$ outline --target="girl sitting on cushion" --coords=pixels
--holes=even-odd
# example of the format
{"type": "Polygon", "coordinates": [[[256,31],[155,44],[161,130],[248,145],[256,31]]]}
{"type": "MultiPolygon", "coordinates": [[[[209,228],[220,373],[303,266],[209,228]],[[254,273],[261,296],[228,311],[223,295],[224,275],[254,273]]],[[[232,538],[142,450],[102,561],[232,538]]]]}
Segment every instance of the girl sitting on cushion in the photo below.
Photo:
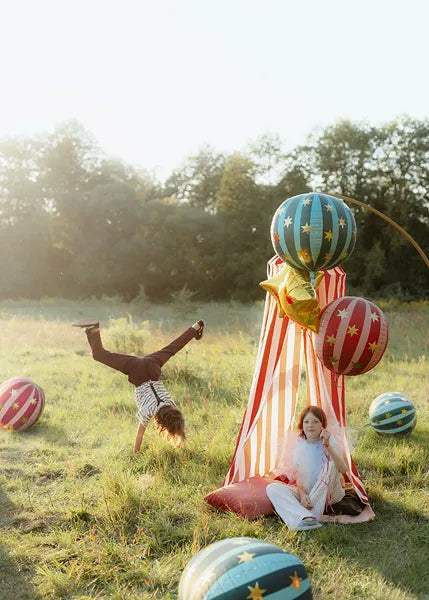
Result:
{"type": "Polygon", "coordinates": [[[267,485],[266,492],[276,511],[289,529],[298,530],[304,530],[321,527],[322,516],[327,505],[331,505],[343,499],[345,493],[341,481],[341,474],[346,473],[347,467],[330,432],[326,429],[327,419],[323,410],[315,406],[309,406],[300,413],[298,420],[298,436],[289,465],[286,464],[288,479],[295,484],[274,483],[267,485]]]}
{"type": "Polygon", "coordinates": [[[136,386],[134,395],[138,406],[137,416],[139,423],[134,448],[134,454],[140,450],[143,436],[150,419],[154,417],[158,431],[177,446],[181,446],[185,437],[185,424],[183,414],[170,396],[163,384],[159,381],[162,366],[192,339],[201,339],[205,323],[201,320],[190,327],[176,339],[160,350],[149,355],[142,357],[110,352],[103,347],[100,334],[99,321],[90,320],[76,321],[72,326],[84,328],[95,360],[127,375],[129,382],[136,386]]]}

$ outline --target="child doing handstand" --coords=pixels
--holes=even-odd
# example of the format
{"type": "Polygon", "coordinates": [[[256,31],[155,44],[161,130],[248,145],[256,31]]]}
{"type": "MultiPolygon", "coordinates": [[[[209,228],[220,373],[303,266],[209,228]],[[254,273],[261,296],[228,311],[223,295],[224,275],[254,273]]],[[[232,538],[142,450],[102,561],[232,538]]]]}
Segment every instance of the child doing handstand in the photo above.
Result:
{"type": "Polygon", "coordinates": [[[159,381],[162,366],[174,355],[193,339],[201,339],[205,323],[201,320],[197,322],[186,330],[176,339],[160,350],[146,356],[142,357],[110,352],[103,348],[98,321],[85,320],[75,322],[72,326],[84,328],[95,360],[127,375],[129,382],[135,386],[135,397],[138,407],[137,417],[139,422],[134,448],[135,453],[140,450],[143,436],[150,419],[154,417],[158,431],[180,447],[185,437],[185,424],[183,415],[170,396],[163,384],[159,381]]]}
{"type": "Polygon", "coordinates": [[[347,467],[330,432],[326,429],[327,419],[323,410],[315,406],[309,406],[300,413],[298,420],[298,438],[292,456],[291,465],[285,465],[288,472],[289,481],[295,481],[295,484],[273,483],[267,486],[266,491],[276,511],[289,529],[300,530],[321,527],[321,521],[326,505],[336,503],[343,499],[345,493],[341,480],[341,474],[346,473],[347,467]]]}

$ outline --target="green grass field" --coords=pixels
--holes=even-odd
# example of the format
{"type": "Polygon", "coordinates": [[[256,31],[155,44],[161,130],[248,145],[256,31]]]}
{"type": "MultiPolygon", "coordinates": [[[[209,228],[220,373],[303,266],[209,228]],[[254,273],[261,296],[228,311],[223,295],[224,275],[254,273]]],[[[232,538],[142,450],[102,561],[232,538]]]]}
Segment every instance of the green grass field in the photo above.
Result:
{"type": "Polygon", "coordinates": [[[22,434],[0,430],[0,600],[72,599],[141,600],[176,598],[181,571],[194,554],[206,545],[222,538],[246,535],[267,540],[297,555],[307,567],[315,600],[429,600],[429,305],[421,304],[405,307],[382,304],[389,322],[390,344],[380,364],[368,374],[346,379],[348,423],[357,439],[354,458],[368,491],[376,517],[374,521],[358,525],[329,524],[310,532],[289,532],[275,516],[248,522],[233,514],[218,513],[204,503],[203,496],[220,485],[228,469],[250,388],[263,310],[262,303],[247,306],[238,304],[175,305],[124,304],[117,299],[75,302],[48,300],[37,303],[21,301],[0,303],[0,381],[19,375],[30,377],[46,391],[46,408],[38,423],[22,434]],[[143,354],[157,349],[197,319],[203,317],[208,323],[202,342],[192,342],[163,368],[167,387],[186,414],[188,439],[183,449],[172,448],[148,427],[139,456],[131,455],[137,424],[133,389],[124,376],[92,361],[84,333],[69,326],[71,321],[88,316],[101,318],[106,348],[143,354]],[[404,392],[417,407],[418,423],[412,435],[393,439],[377,436],[366,424],[371,400],[383,391],[404,392]]]}

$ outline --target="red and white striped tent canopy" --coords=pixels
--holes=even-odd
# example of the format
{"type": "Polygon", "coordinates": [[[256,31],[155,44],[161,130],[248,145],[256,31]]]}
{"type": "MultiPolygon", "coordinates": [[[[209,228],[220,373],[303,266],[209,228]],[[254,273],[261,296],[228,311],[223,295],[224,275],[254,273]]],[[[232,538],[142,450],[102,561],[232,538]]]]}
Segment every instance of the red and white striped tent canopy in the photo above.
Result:
{"type": "MultiPolygon", "coordinates": [[[[288,432],[293,431],[303,360],[305,360],[307,393],[307,404],[320,406],[327,415],[328,427],[333,428],[341,437],[340,442],[348,467],[347,477],[364,503],[369,504],[366,492],[350,454],[345,432],[346,424],[344,376],[339,376],[327,369],[318,359],[315,352],[315,334],[286,317],[279,319],[277,305],[272,295],[267,293],[262,327],[254,375],[247,408],[245,412],[232,461],[223,485],[240,481],[256,475],[262,476],[275,472],[281,457],[281,447],[287,442],[288,432]]],[[[321,309],[334,300],[345,295],[345,271],[340,267],[326,271],[317,291],[321,309]]],[[[268,263],[268,278],[276,275],[284,263],[276,255],[268,263]]]]}

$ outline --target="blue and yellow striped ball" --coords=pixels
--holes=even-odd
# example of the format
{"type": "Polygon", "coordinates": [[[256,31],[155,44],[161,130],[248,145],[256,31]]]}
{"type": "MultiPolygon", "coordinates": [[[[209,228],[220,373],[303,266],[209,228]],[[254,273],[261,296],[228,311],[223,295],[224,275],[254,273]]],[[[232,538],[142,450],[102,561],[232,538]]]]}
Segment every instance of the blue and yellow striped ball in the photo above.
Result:
{"type": "Polygon", "coordinates": [[[417,417],[415,408],[410,400],[403,394],[399,392],[387,392],[380,395],[374,399],[369,409],[370,425],[378,434],[385,434],[389,435],[404,434],[412,431],[416,424],[417,417]]]}
{"type": "Polygon", "coordinates": [[[297,557],[272,544],[253,538],[241,537],[221,540],[205,548],[193,557],[183,572],[179,586],[179,600],[242,600],[246,598],[257,600],[292,600],[296,599],[311,600],[312,596],[310,585],[304,565],[297,557]]]}
{"type": "Polygon", "coordinates": [[[276,253],[280,258],[293,267],[313,272],[330,269],[338,265],[348,258],[354,249],[356,238],[356,225],[354,217],[349,207],[340,199],[325,194],[309,193],[295,196],[284,201],[277,210],[273,218],[271,226],[271,237],[273,246],[276,253]]]}

